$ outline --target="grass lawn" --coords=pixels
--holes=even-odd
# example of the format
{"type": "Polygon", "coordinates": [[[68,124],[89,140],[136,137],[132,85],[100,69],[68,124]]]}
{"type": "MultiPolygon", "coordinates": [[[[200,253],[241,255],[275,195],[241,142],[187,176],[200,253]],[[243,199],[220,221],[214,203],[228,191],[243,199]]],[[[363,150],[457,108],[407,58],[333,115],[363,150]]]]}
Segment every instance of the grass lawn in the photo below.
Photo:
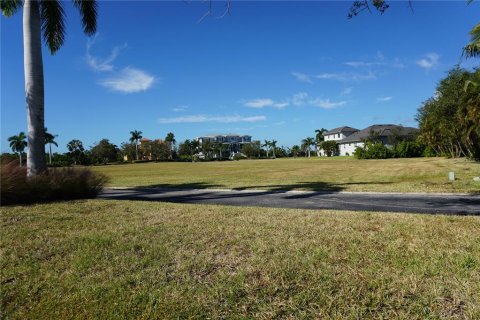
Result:
{"type": "Polygon", "coordinates": [[[348,157],[322,158],[312,158],[231,161],[217,162],[183,163],[145,163],[94,167],[94,169],[104,173],[111,177],[110,186],[116,186],[198,188],[215,188],[307,190],[333,190],[356,191],[400,192],[480,192],[480,182],[473,181],[473,177],[480,176],[480,164],[463,159],[428,158],[373,160],[359,160],[348,157]],[[449,171],[454,171],[457,177],[456,181],[451,182],[447,179],[449,171]]]}
{"type": "MultiPolygon", "coordinates": [[[[1,215],[1,318],[36,319],[96,318],[109,319],[140,318],[337,318],[362,319],[366,318],[429,319],[445,318],[480,319],[480,218],[383,213],[319,211],[172,204],[156,202],[89,200],[28,206],[3,207],[1,215]]],[[[168,164],[125,167],[130,168],[169,168],[168,164]]],[[[230,166],[257,165],[232,162],[223,165],[230,166]]],[[[216,164],[192,164],[197,167],[220,166],[216,164]]],[[[281,165],[291,162],[277,161],[281,165]]]]}

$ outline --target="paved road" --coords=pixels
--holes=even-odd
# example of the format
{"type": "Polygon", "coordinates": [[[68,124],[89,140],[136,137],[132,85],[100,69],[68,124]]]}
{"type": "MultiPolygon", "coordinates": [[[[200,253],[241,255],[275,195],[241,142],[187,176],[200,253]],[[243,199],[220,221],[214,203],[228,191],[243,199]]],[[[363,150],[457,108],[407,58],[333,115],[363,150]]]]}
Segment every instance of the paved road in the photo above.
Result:
{"type": "Polygon", "coordinates": [[[191,190],[163,189],[157,188],[153,189],[107,189],[98,197],[103,199],[161,201],[179,203],[217,204],[239,206],[252,206],[286,208],[351,210],[364,211],[381,211],[415,213],[464,215],[480,215],[480,195],[443,195],[362,193],[281,191],[247,191],[196,189],[191,190]]]}

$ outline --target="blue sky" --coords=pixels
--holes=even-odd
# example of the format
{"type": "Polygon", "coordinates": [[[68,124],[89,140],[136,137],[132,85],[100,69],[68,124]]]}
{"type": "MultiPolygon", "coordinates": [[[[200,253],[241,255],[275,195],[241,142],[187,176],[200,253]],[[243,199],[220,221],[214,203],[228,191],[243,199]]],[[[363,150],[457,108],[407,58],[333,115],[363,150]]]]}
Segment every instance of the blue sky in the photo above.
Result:
{"type": "MultiPolygon", "coordinates": [[[[69,1],[65,3],[68,33],[65,45],[53,57],[44,49],[46,125],[51,133],[58,134],[59,151],[65,151],[65,144],[73,138],[82,140],[87,147],[105,137],[117,144],[128,140],[130,130],[138,129],[148,138],[162,138],[171,130],[178,141],[210,133],[239,133],[252,135],[254,139],[277,139],[280,145],[290,146],[313,134],[315,129],[349,125],[360,129],[375,123],[390,123],[416,126],[414,116],[419,105],[433,94],[437,83],[451,67],[460,62],[468,68],[474,63],[461,61],[461,48],[468,40],[468,32],[478,20],[479,2],[467,6],[465,2],[414,2],[412,12],[405,2],[392,1],[390,9],[383,15],[365,13],[351,20],[346,18],[351,1],[269,2],[232,1],[231,16],[217,18],[223,13],[225,2],[213,2],[213,15],[200,20],[209,9],[206,2],[159,2],[99,1],[98,35],[89,38],[82,34],[78,15],[69,1]]],[[[21,12],[10,18],[1,17],[1,149],[8,152],[7,137],[26,130],[23,66],[22,17],[21,12]]]]}

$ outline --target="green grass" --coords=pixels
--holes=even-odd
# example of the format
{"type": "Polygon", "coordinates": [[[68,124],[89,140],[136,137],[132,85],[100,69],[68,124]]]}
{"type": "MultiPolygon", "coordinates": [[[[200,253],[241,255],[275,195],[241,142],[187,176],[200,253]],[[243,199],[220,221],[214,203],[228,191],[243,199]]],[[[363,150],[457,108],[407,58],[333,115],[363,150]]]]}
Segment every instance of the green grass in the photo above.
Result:
{"type": "Polygon", "coordinates": [[[217,318],[333,318],[342,319],[391,318],[400,319],[480,319],[480,218],[357,212],[318,211],[169,204],[156,202],[86,200],[70,202],[2,208],[0,236],[1,250],[1,318],[36,319],[217,318]]]}
{"type": "Polygon", "coordinates": [[[214,188],[308,190],[333,190],[356,191],[400,192],[480,192],[480,183],[473,181],[473,177],[480,176],[480,164],[463,159],[427,158],[375,160],[357,160],[349,157],[327,158],[315,158],[307,159],[303,158],[291,159],[236,161],[224,162],[178,163],[152,163],[117,165],[95,167],[94,169],[107,174],[111,179],[110,186],[123,187],[145,187],[214,188]],[[454,171],[457,177],[456,181],[451,182],[447,179],[449,171],[454,171]]]}

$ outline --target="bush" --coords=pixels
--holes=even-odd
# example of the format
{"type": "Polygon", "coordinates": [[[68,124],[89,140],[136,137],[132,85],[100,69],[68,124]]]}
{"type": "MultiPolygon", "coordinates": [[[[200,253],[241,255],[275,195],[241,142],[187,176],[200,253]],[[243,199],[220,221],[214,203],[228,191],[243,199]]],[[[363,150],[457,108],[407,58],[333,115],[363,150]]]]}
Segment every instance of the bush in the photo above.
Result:
{"type": "Polygon", "coordinates": [[[358,159],[385,159],[393,157],[394,153],[391,150],[381,143],[377,143],[365,142],[365,145],[362,147],[358,147],[355,149],[354,156],[358,159]]]}
{"type": "Polygon", "coordinates": [[[241,153],[237,153],[233,156],[233,160],[237,160],[236,161],[240,160],[247,159],[247,156],[245,154],[241,153]]]}
{"type": "Polygon", "coordinates": [[[105,175],[97,173],[85,168],[51,168],[44,174],[28,179],[26,176],[26,168],[18,166],[14,161],[9,163],[1,165],[1,201],[2,205],[13,204],[22,204],[40,202],[89,198],[95,198],[108,180],[105,175]]]}
{"type": "Polygon", "coordinates": [[[407,158],[420,157],[423,155],[425,148],[423,145],[414,141],[402,141],[396,145],[394,150],[395,154],[395,157],[400,158],[407,158]]]}

